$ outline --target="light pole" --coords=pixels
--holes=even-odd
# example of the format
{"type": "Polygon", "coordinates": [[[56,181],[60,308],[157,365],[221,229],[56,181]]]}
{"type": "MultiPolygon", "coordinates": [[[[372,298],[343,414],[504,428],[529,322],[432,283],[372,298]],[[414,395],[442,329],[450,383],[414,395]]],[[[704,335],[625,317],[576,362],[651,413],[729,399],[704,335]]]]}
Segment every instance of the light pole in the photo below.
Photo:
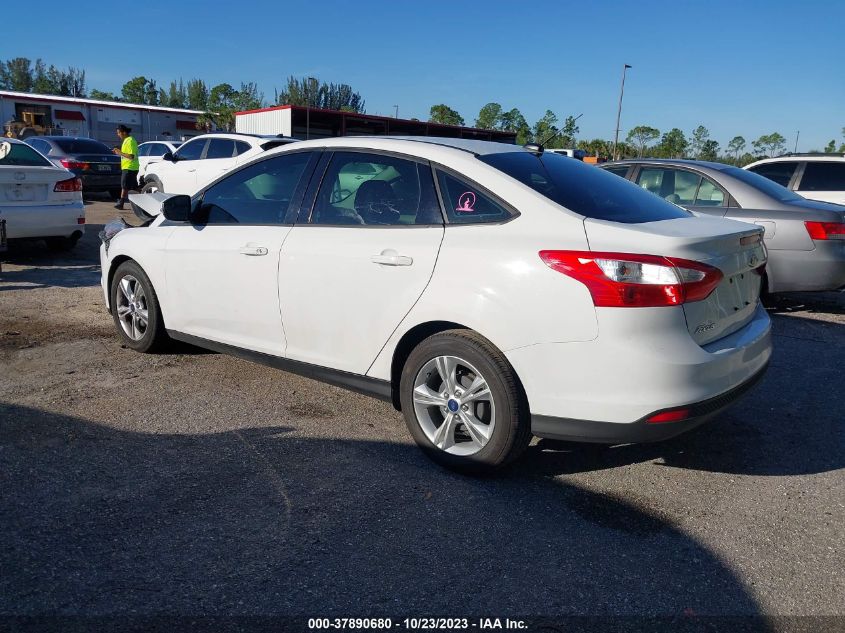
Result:
{"type": "Polygon", "coordinates": [[[316,79],[312,77],[307,77],[306,104],[306,140],[310,139],[310,101],[312,82],[316,82],[316,79]]]}
{"type": "Polygon", "coordinates": [[[793,153],[797,153],[797,149],[798,141],[800,134],[800,130],[798,131],[796,131],[796,136],[795,140],[794,151],[793,153]]]}
{"type": "Polygon", "coordinates": [[[398,119],[398,105],[395,105],[393,106],[395,110],[394,117],[398,119]]]}
{"type": "Polygon", "coordinates": [[[624,63],[623,68],[623,72],[620,93],[618,108],[616,127],[613,148],[613,159],[616,160],[617,158],[618,134],[619,136],[622,103],[624,92],[624,86],[627,68],[632,68],[632,66],[624,63]]]}

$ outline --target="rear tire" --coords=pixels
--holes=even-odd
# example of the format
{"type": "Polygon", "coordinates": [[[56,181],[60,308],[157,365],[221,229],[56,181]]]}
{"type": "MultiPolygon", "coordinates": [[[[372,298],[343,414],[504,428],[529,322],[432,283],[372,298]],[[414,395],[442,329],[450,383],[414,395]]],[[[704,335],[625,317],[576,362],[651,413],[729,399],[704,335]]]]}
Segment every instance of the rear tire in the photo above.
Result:
{"type": "Polygon", "coordinates": [[[516,460],[523,452],[531,441],[530,415],[527,401],[512,367],[502,353],[489,341],[477,333],[469,330],[448,330],[425,339],[412,351],[404,365],[400,381],[400,398],[405,421],[414,440],[432,460],[452,470],[469,473],[490,473],[516,460]]]}
{"type": "Polygon", "coordinates": [[[119,334],[124,344],[131,349],[144,353],[152,353],[163,349],[169,341],[164,324],[156,294],[149,279],[141,267],[135,262],[130,260],[121,264],[115,272],[110,290],[110,296],[113,318],[119,334]]]}

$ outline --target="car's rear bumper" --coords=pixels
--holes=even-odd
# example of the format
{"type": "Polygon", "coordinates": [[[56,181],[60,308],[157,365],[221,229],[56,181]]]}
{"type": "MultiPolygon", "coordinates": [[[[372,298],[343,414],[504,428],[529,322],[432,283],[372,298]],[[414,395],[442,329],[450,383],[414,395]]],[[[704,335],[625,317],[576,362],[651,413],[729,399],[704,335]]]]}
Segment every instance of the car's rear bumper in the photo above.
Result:
{"type": "Polygon", "coordinates": [[[83,192],[107,191],[121,188],[121,172],[99,175],[101,174],[87,174],[83,172],[79,174],[83,184],[83,192]]]}
{"type": "Polygon", "coordinates": [[[749,379],[727,392],[706,400],[688,405],[689,415],[682,419],[674,422],[650,423],[648,419],[661,411],[655,412],[633,423],[613,423],[550,417],[546,416],[532,416],[532,433],[538,437],[567,441],[614,444],[652,442],[665,440],[693,429],[716,417],[757,384],[763,377],[769,364],[767,364],[749,379]]]}
{"type": "Polygon", "coordinates": [[[6,219],[7,239],[31,239],[47,237],[70,237],[75,234],[82,235],[85,229],[84,219],[85,213],[83,202],[79,200],[69,204],[18,206],[3,206],[0,218],[6,219]]]}
{"type": "Polygon", "coordinates": [[[599,334],[593,341],[534,345],[505,352],[524,388],[533,418],[538,420],[541,433],[544,419],[574,420],[597,424],[594,430],[574,433],[582,438],[588,436],[624,435],[653,413],[710,401],[729,392],[748,381],[765,367],[771,357],[771,320],[759,302],[751,319],[737,331],[703,346],[696,344],[690,335],[682,308],[604,308],[596,310],[599,334]],[[616,425],[616,429],[601,430],[604,424],[616,425]]]}
{"type": "Polygon", "coordinates": [[[826,241],[814,241],[815,247],[813,251],[783,250],[770,250],[767,268],[770,292],[819,291],[835,290],[845,286],[845,240],[830,240],[826,241]]]}

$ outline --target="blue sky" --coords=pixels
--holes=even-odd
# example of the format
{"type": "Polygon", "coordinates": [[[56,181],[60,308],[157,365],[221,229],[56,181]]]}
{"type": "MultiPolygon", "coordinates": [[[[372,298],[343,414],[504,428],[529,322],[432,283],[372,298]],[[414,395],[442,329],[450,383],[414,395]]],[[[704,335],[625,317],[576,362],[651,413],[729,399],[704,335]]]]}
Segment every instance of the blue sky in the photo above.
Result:
{"type": "Polygon", "coordinates": [[[38,19],[38,29],[3,29],[0,59],[23,56],[62,66],[73,65],[87,70],[88,87],[119,93],[122,83],[136,74],[154,78],[161,87],[172,79],[201,77],[208,83],[256,81],[268,101],[289,75],[318,77],[321,81],[350,83],[365,99],[368,113],[392,115],[396,103],[401,117],[426,119],[432,104],[447,103],[472,124],[481,106],[492,100],[521,110],[531,124],[549,108],[560,117],[582,114],[579,137],[613,137],[622,64],[631,64],[625,88],[621,137],[634,125],[647,124],[664,131],[676,126],[688,133],[702,123],[723,147],[737,133],[750,141],[775,130],[786,136],[790,150],[800,129],[799,150],[821,149],[832,138],[841,144],[845,118],[845,3],[840,0],[667,2],[600,0],[574,2],[427,1],[303,2],[229,2],[224,11],[207,2],[152,2],[86,5],[69,12],[66,3],[41,2],[37,13],[57,19],[38,19]]]}

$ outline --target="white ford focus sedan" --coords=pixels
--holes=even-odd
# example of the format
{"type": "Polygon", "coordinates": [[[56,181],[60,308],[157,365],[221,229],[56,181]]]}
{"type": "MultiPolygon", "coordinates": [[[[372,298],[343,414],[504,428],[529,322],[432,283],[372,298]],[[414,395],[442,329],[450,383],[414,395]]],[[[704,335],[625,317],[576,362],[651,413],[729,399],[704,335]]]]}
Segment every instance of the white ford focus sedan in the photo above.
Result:
{"type": "Polygon", "coordinates": [[[664,439],[696,426],[723,410],[762,377],[771,354],[770,321],[758,298],[766,255],[759,227],[722,218],[697,217],[609,173],[534,146],[517,146],[459,139],[362,137],[313,140],[273,150],[204,187],[193,197],[153,193],[131,198],[146,225],[109,235],[101,248],[103,292],[124,344],[141,352],[154,351],[173,339],[232,354],[385,399],[402,411],[413,439],[437,462],[455,469],[483,471],[512,462],[535,436],[592,442],[619,443],[664,439]]]}

